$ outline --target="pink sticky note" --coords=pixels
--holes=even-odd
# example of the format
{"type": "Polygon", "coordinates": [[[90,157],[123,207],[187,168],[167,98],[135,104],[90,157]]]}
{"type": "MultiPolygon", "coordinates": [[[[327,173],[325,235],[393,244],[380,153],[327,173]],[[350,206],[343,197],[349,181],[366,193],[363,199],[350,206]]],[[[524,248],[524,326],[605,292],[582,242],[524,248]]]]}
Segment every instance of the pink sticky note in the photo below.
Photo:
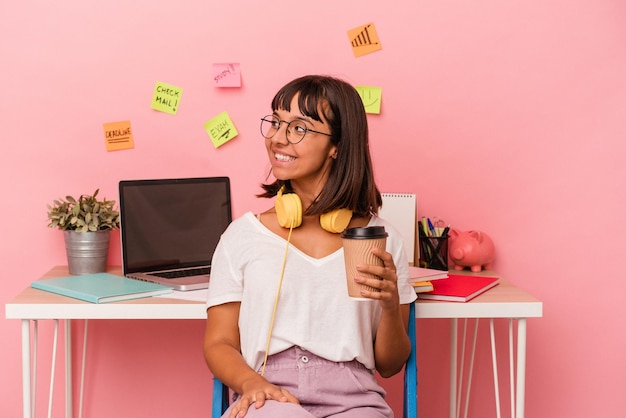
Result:
{"type": "Polygon", "coordinates": [[[215,83],[215,87],[241,87],[241,80],[240,63],[225,63],[223,64],[213,64],[213,82],[215,83]]]}

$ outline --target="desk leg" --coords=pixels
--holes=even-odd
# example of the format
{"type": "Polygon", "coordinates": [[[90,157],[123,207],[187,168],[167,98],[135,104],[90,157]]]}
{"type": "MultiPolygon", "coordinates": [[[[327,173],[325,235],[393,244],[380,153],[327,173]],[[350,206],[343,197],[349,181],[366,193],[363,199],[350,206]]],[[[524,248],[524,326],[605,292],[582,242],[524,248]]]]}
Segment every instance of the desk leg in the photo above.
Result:
{"type": "Polygon", "coordinates": [[[451,334],[450,357],[450,395],[449,406],[450,418],[457,418],[456,402],[457,380],[457,372],[458,328],[458,320],[455,318],[451,318],[451,334]]]}
{"type": "Polygon", "coordinates": [[[510,417],[515,418],[515,401],[516,397],[515,390],[515,372],[514,365],[515,365],[514,352],[513,324],[514,320],[513,317],[508,319],[509,347],[509,370],[510,410],[510,417]]]}
{"type": "Polygon", "coordinates": [[[64,319],[65,339],[65,394],[66,418],[72,418],[73,414],[73,402],[72,391],[73,387],[72,382],[72,355],[71,332],[71,319],[64,319]]]}
{"type": "Polygon", "coordinates": [[[524,418],[525,385],[526,345],[526,339],[527,329],[526,318],[518,318],[518,325],[517,358],[517,379],[516,410],[516,418],[524,418]]]}
{"type": "Polygon", "coordinates": [[[495,334],[494,319],[490,317],[490,336],[491,340],[492,362],[493,373],[494,389],[494,393],[496,405],[496,414],[497,418],[501,417],[500,401],[499,390],[499,385],[497,363],[496,340],[495,334]]]}
{"type": "Polygon", "coordinates": [[[32,414],[31,407],[31,382],[30,353],[31,349],[30,330],[30,320],[26,319],[22,319],[22,360],[23,406],[23,418],[31,418],[32,414]]]}

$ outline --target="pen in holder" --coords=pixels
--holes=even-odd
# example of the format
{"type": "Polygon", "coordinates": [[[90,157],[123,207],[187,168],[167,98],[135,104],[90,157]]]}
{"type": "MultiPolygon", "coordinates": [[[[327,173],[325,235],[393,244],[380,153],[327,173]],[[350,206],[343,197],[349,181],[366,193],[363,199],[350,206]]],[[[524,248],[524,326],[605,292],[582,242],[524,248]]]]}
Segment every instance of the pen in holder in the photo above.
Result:
{"type": "Polygon", "coordinates": [[[442,236],[427,236],[424,232],[422,228],[417,228],[419,233],[420,257],[419,263],[421,267],[448,271],[448,237],[447,233],[442,236]]]}

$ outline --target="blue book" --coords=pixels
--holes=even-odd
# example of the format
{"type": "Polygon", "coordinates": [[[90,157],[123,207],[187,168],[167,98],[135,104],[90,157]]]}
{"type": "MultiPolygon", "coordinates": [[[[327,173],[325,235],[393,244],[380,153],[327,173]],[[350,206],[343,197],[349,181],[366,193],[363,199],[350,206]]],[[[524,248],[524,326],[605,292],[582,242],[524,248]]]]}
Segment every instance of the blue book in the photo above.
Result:
{"type": "Polygon", "coordinates": [[[108,273],[96,273],[85,275],[75,275],[64,277],[39,280],[31,283],[31,287],[50,292],[94,303],[104,303],[162,295],[172,292],[172,288],[161,285],[128,278],[108,273]]]}

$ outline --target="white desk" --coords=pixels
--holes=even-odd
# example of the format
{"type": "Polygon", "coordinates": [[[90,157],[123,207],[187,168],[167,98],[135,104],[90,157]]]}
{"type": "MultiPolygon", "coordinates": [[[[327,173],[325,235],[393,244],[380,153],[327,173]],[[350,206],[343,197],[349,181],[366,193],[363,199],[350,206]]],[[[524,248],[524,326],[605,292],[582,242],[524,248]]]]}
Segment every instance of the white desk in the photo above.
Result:
{"type": "MultiPolygon", "coordinates": [[[[6,305],[6,319],[22,319],[23,417],[28,418],[32,417],[31,368],[31,321],[44,320],[65,320],[66,396],[66,417],[73,417],[72,413],[71,348],[71,333],[70,320],[78,319],[206,319],[205,303],[166,298],[146,298],[106,304],[94,304],[38,290],[28,287],[6,305]]],[[[524,417],[524,402],[526,351],[526,318],[542,316],[542,302],[503,279],[500,284],[469,302],[465,303],[430,301],[418,301],[416,308],[416,318],[448,318],[452,320],[451,352],[450,417],[457,418],[459,396],[457,394],[457,337],[458,331],[457,320],[465,318],[491,318],[492,350],[494,346],[493,318],[510,318],[509,329],[512,337],[513,319],[517,319],[517,377],[515,393],[510,394],[514,399],[515,411],[511,410],[511,415],[520,418],[524,417]]],[[[68,274],[66,266],[57,266],[41,278],[61,277],[68,274]]],[[[120,268],[112,268],[111,273],[121,274],[120,268]]],[[[493,386],[498,394],[497,376],[493,386]]],[[[489,272],[483,272],[479,275],[495,275],[489,272]]]]}
{"type": "MultiPolygon", "coordinates": [[[[458,382],[458,319],[468,319],[475,318],[477,327],[478,319],[485,318],[490,320],[490,326],[492,358],[497,415],[500,418],[499,386],[498,382],[495,344],[494,319],[499,318],[509,319],[509,354],[510,376],[511,418],[524,418],[526,352],[526,319],[542,317],[543,303],[526,292],[502,278],[498,285],[466,303],[433,301],[421,300],[416,305],[416,318],[451,318],[451,326],[450,413],[450,418],[455,418],[459,417],[462,396],[458,382]],[[517,319],[517,350],[513,349],[513,321],[517,319]],[[515,350],[517,357],[517,371],[513,369],[515,350]]],[[[468,271],[456,272],[454,274],[481,275],[498,276],[494,273],[487,271],[472,273],[468,271]]],[[[467,391],[465,409],[470,396],[467,391]]],[[[476,331],[475,327],[474,340],[475,345],[476,331]]],[[[463,340],[461,346],[466,347],[463,340]]]]}

